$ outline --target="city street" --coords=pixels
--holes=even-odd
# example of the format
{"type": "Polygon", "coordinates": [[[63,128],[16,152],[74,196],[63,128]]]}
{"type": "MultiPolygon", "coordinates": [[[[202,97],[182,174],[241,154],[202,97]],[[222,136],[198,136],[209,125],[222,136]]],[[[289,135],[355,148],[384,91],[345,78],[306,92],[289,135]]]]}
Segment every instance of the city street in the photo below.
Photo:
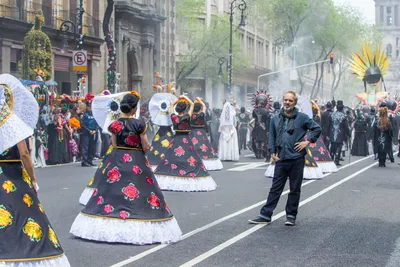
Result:
{"type": "Polygon", "coordinates": [[[176,244],[164,245],[142,246],[90,242],[75,238],[68,232],[74,219],[83,207],[78,202],[79,196],[94,173],[96,168],[83,168],[76,164],[46,168],[36,170],[40,188],[39,197],[67,255],[72,267],[166,266],[277,266],[281,267],[342,266],[366,266],[389,267],[400,266],[400,212],[397,206],[400,187],[399,165],[387,162],[387,168],[379,168],[371,156],[366,158],[356,157],[347,158],[338,173],[326,175],[322,181],[304,181],[303,185],[300,208],[296,227],[288,227],[284,225],[285,216],[284,209],[288,191],[285,191],[274,215],[272,224],[267,226],[249,224],[247,220],[255,217],[265,200],[272,180],[263,176],[268,165],[254,158],[249,152],[245,152],[238,163],[224,162],[224,171],[210,173],[218,185],[217,191],[205,193],[193,193],[165,192],[166,199],[178,221],[183,232],[183,240],[176,244]]]}

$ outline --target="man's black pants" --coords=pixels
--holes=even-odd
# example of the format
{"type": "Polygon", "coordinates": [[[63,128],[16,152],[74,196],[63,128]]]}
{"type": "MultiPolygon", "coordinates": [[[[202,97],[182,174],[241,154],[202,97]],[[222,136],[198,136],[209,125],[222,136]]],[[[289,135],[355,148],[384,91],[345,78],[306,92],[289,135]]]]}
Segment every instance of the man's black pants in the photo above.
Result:
{"type": "Polygon", "coordinates": [[[91,135],[87,132],[86,132],[81,135],[82,155],[82,163],[84,162],[89,163],[93,163],[94,155],[95,157],[96,145],[97,141],[96,134],[95,135],[91,135]]]}
{"type": "Polygon", "coordinates": [[[281,195],[284,189],[287,179],[289,178],[289,183],[290,191],[287,202],[286,207],[286,217],[296,219],[297,216],[299,203],[300,199],[301,187],[303,179],[303,174],[305,162],[304,156],[299,158],[290,160],[285,160],[276,162],[273,181],[268,197],[266,204],[262,208],[260,212],[260,217],[271,219],[273,212],[277,205],[281,195]]]}

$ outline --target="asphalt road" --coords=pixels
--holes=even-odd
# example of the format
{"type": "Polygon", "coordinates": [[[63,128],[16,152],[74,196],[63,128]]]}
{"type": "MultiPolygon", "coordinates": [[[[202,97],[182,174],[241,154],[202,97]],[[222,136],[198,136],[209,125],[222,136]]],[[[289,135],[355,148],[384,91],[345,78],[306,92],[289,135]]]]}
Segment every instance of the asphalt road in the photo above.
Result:
{"type": "MultiPolygon", "coordinates": [[[[247,220],[256,216],[265,200],[271,185],[271,179],[263,177],[267,165],[251,156],[243,156],[238,163],[224,162],[224,170],[211,173],[218,186],[215,192],[197,193],[165,192],[165,196],[184,234],[183,241],[170,245],[139,246],[90,242],[78,239],[69,234],[70,226],[82,207],[78,202],[79,196],[94,173],[95,168],[83,168],[76,164],[52,167],[36,170],[40,188],[39,197],[67,255],[72,267],[167,266],[246,266],[319,267],[363,266],[391,267],[400,266],[400,208],[398,208],[400,185],[400,168],[397,164],[387,163],[388,168],[378,168],[372,158],[351,157],[351,165],[343,166],[338,173],[329,175],[318,181],[304,181],[298,218],[296,227],[284,227],[284,208],[288,192],[284,193],[274,215],[272,224],[267,226],[256,226],[248,224],[247,220]]],[[[349,165],[349,158],[344,162],[349,165]]]]}

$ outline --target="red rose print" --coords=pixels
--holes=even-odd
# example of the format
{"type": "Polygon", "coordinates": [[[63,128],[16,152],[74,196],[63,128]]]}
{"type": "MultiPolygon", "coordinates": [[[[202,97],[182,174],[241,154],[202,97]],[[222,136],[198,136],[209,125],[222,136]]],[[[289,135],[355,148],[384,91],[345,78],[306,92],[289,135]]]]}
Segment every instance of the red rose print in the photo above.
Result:
{"type": "Polygon", "coordinates": [[[185,122],[181,122],[178,127],[180,130],[187,130],[189,126],[189,124],[185,122]]]}
{"type": "Polygon", "coordinates": [[[132,157],[128,154],[124,154],[122,158],[122,159],[125,163],[130,162],[132,161],[132,157]]]}
{"type": "Polygon", "coordinates": [[[137,146],[139,143],[139,136],[135,134],[131,134],[131,132],[125,140],[125,143],[129,145],[130,146],[137,146]]]}
{"type": "Polygon", "coordinates": [[[203,136],[202,140],[203,138],[203,141],[205,141],[207,140],[207,138],[203,136]]]}
{"type": "Polygon", "coordinates": [[[197,163],[196,159],[194,157],[190,157],[187,161],[191,166],[195,166],[197,163]]]}
{"type": "Polygon", "coordinates": [[[318,161],[318,157],[314,157],[314,160],[317,161],[318,161]]]}
{"type": "Polygon", "coordinates": [[[199,136],[201,136],[202,135],[200,131],[198,131],[195,133],[199,136]]]}
{"type": "Polygon", "coordinates": [[[177,169],[177,165],[173,164],[171,164],[170,168],[173,170],[177,169]]]}
{"type": "Polygon", "coordinates": [[[215,151],[212,147],[211,149],[211,152],[214,156],[215,152],[215,151]]]}
{"type": "Polygon", "coordinates": [[[120,180],[121,176],[121,175],[117,167],[114,167],[114,168],[110,170],[107,174],[107,182],[112,183],[118,182],[120,180]]]}
{"type": "Polygon", "coordinates": [[[207,156],[202,156],[203,159],[207,159],[207,156]]]}
{"type": "Polygon", "coordinates": [[[200,147],[200,148],[203,152],[207,152],[208,151],[208,147],[204,144],[203,143],[200,147]]]}
{"type": "Polygon", "coordinates": [[[184,155],[185,153],[184,149],[180,146],[179,147],[174,149],[175,155],[179,157],[184,155]]]}
{"type": "Polygon", "coordinates": [[[192,172],[188,175],[190,175],[190,177],[194,178],[195,176],[196,175],[192,172]]]}
{"type": "Polygon", "coordinates": [[[130,217],[130,213],[129,213],[126,211],[121,211],[119,215],[120,217],[121,218],[125,220],[126,219],[130,217]]]}
{"type": "Polygon", "coordinates": [[[153,179],[151,179],[153,178],[149,176],[146,178],[146,182],[151,185],[155,184],[154,183],[153,179]]]}
{"type": "Polygon", "coordinates": [[[184,175],[187,173],[183,170],[179,170],[179,174],[183,176],[184,175]]]}
{"type": "Polygon", "coordinates": [[[179,123],[179,119],[178,116],[174,115],[172,115],[171,118],[172,122],[175,124],[179,123]]]}
{"type": "Polygon", "coordinates": [[[108,204],[104,206],[104,211],[108,214],[112,213],[114,211],[114,207],[109,204],[108,204]]]}
{"type": "Polygon", "coordinates": [[[195,146],[198,142],[197,138],[193,137],[192,140],[192,142],[195,146]]]}
{"type": "Polygon", "coordinates": [[[319,151],[323,156],[325,153],[325,149],[322,147],[321,148],[320,146],[319,151]]]}
{"type": "Polygon", "coordinates": [[[132,169],[133,172],[137,175],[141,174],[142,172],[142,171],[139,166],[134,166],[132,169]]]}
{"type": "Polygon", "coordinates": [[[166,201],[164,201],[165,207],[165,208],[167,211],[167,212],[171,213],[171,212],[168,205],[167,205],[166,201]]]}
{"type": "Polygon", "coordinates": [[[119,121],[115,121],[110,125],[110,129],[112,133],[117,134],[121,132],[123,128],[123,124],[119,121]]]}
{"type": "Polygon", "coordinates": [[[195,119],[196,118],[196,114],[192,114],[192,119],[195,119]]]}
{"type": "Polygon", "coordinates": [[[206,168],[203,162],[202,165],[203,170],[206,170],[206,168]]]}
{"type": "Polygon", "coordinates": [[[187,138],[183,138],[182,140],[184,144],[187,144],[188,143],[188,139],[187,138]]]}
{"type": "Polygon", "coordinates": [[[129,184],[129,185],[123,188],[122,189],[123,194],[125,199],[128,200],[132,201],[139,197],[140,192],[139,191],[136,186],[132,183],[129,184]]]}
{"type": "Polygon", "coordinates": [[[164,165],[167,165],[169,162],[166,158],[164,161],[164,165]]]}
{"type": "Polygon", "coordinates": [[[190,146],[189,148],[193,153],[195,151],[193,146],[190,146]]]}
{"type": "Polygon", "coordinates": [[[326,158],[324,157],[322,157],[322,161],[325,162],[326,162],[326,158]]]}
{"type": "Polygon", "coordinates": [[[152,207],[154,209],[159,209],[160,205],[160,199],[152,192],[148,198],[147,201],[152,207]]]}
{"type": "Polygon", "coordinates": [[[310,143],[310,147],[312,148],[316,147],[317,144],[315,143],[310,143]]]}
{"type": "Polygon", "coordinates": [[[94,191],[92,196],[96,196],[98,192],[98,188],[97,187],[94,191]]]}
{"type": "Polygon", "coordinates": [[[97,200],[97,205],[100,205],[104,203],[104,200],[102,196],[99,196],[97,200]]]}

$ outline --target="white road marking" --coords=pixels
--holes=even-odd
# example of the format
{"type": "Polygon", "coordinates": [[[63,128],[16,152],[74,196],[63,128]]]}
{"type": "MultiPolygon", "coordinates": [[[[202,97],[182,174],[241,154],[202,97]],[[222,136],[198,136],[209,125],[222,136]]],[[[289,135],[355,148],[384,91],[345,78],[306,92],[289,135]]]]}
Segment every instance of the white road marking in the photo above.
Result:
{"type": "MultiPolygon", "coordinates": [[[[198,233],[202,232],[233,218],[258,207],[266,203],[265,199],[248,207],[226,216],[208,224],[202,227],[196,229],[188,233],[183,235],[181,240],[186,239],[198,233]]],[[[111,266],[112,267],[121,267],[126,265],[137,261],[168,246],[170,244],[162,244],[145,251],[118,263],[111,266]]],[[[373,157],[373,155],[360,159],[342,167],[338,168],[338,170],[341,170],[363,161],[373,157]]],[[[302,187],[306,186],[317,181],[318,180],[310,180],[312,181],[303,182],[302,187]]],[[[287,190],[282,193],[282,196],[286,195],[290,192],[287,190]]],[[[324,177],[331,175],[330,173],[324,175],[324,177]]]]}
{"type": "Polygon", "coordinates": [[[268,163],[262,162],[254,162],[256,163],[252,163],[237,167],[226,170],[229,171],[245,171],[257,168],[258,167],[260,167],[265,165],[268,163]]]}
{"type": "MultiPolygon", "coordinates": [[[[199,263],[216,254],[226,248],[232,245],[253,233],[266,226],[266,224],[262,225],[257,225],[242,233],[217,246],[210,250],[189,261],[184,264],[180,265],[180,267],[190,267],[195,265],[199,263]]],[[[366,167],[351,175],[330,186],[308,198],[300,202],[299,207],[300,207],[314,200],[337,187],[342,184],[352,179],[362,173],[366,171],[376,165],[378,164],[376,162],[366,167]]],[[[284,211],[272,217],[272,222],[280,218],[285,216],[286,212],[284,211]]]]}

